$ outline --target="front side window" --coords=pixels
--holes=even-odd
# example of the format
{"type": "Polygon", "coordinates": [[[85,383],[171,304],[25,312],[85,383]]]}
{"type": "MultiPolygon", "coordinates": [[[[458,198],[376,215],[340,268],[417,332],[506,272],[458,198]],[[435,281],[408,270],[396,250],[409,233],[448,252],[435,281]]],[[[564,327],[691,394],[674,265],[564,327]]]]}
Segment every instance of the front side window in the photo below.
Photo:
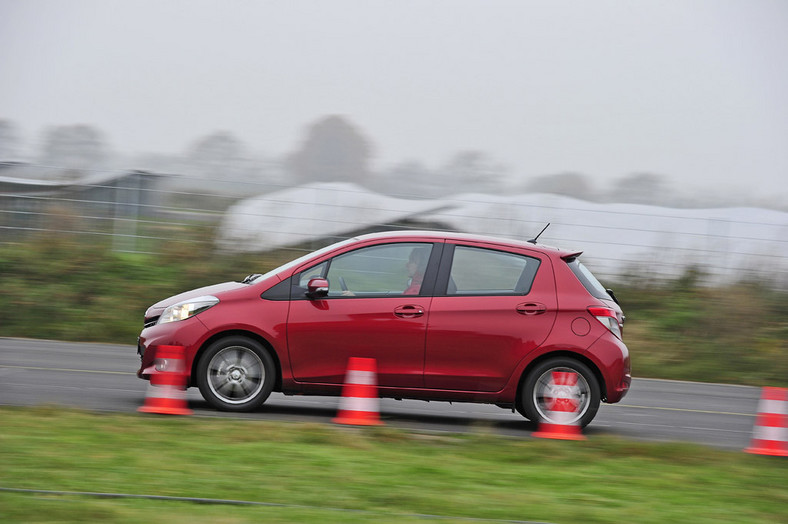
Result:
{"type": "Polygon", "coordinates": [[[424,276],[433,246],[428,243],[399,243],[367,247],[338,256],[330,261],[326,277],[329,282],[329,296],[353,296],[358,297],[371,296],[417,295],[421,292],[424,276]]]}
{"type": "Polygon", "coordinates": [[[454,253],[447,291],[447,295],[523,295],[529,292],[540,263],[540,259],[495,250],[463,246],[456,246],[454,253]]]}
{"type": "Polygon", "coordinates": [[[324,262],[314,267],[304,271],[299,274],[298,279],[298,287],[305,289],[307,288],[309,281],[315,278],[324,278],[328,262],[324,262]]]}

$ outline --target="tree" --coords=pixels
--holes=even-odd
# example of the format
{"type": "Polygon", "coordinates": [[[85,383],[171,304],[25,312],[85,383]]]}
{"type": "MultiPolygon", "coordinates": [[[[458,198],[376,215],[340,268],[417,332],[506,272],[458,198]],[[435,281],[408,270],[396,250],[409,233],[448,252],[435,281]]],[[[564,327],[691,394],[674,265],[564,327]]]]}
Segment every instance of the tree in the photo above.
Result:
{"type": "Polygon", "coordinates": [[[40,158],[40,162],[45,165],[70,170],[99,169],[104,167],[109,157],[103,134],[94,127],[82,124],[74,125],[58,126],[50,128],[45,132],[44,143],[40,158]]]}
{"type": "Polygon", "coordinates": [[[456,153],[442,169],[445,181],[450,185],[460,191],[486,193],[492,194],[501,192],[503,188],[503,180],[506,170],[504,165],[496,162],[486,153],[475,150],[467,150],[456,153]]]}
{"type": "Polygon", "coordinates": [[[664,176],[648,173],[636,173],[624,177],[618,180],[611,191],[608,200],[629,203],[657,205],[666,203],[669,193],[664,176]]]}
{"type": "Polygon", "coordinates": [[[375,188],[393,196],[404,198],[427,197],[431,198],[444,196],[446,192],[446,186],[439,173],[432,171],[420,162],[413,160],[409,160],[397,164],[388,169],[378,177],[378,182],[375,188]]]}
{"type": "Polygon", "coordinates": [[[534,179],[526,185],[526,191],[530,193],[548,193],[562,195],[584,200],[592,200],[594,195],[593,189],[586,176],[576,173],[559,173],[561,174],[546,175],[538,177],[534,179]]]}
{"type": "Polygon", "coordinates": [[[196,140],[189,148],[187,154],[188,170],[192,173],[205,178],[236,178],[246,169],[247,159],[246,149],[242,142],[231,133],[227,131],[218,131],[196,140]]]}
{"type": "Polygon", "coordinates": [[[371,156],[371,145],[356,127],[341,116],[335,115],[321,118],[309,127],[306,137],[299,150],[290,155],[286,162],[287,168],[297,183],[340,181],[352,182],[362,184],[366,182],[370,174],[369,163],[371,156]]]}
{"type": "MultiPolygon", "coordinates": [[[[209,195],[219,195],[224,197],[247,196],[263,192],[265,184],[275,183],[280,164],[254,155],[244,142],[228,131],[217,131],[201,137],[193,141],[188,148],[185,155],[175,171],[186,176],[174,177],[167,182],[170,188],[187,193],[204,193],[198,198],[209,198],[209,195]]],[[[198,196],[193,194],[190,198],[197,200],[198,196]]],[[[197,205],[194,201],[188,205],[197,205]]]]}

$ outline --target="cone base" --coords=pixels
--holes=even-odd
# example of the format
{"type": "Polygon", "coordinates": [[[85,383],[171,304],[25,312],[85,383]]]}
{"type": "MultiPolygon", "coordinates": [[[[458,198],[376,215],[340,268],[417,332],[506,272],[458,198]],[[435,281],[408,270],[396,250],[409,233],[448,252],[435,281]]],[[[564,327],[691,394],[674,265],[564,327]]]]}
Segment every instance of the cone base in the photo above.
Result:
{"type": "Polygon", "coordinates": [[[542,438],[564,440],[573,440],[577,441],[588,440],[585,436],[581,435],[569,434],[562,433],[540,432],[536,432],[532,434],[533,437],[542,438]]]}
{"type": "Polygon", "coordinates": [[[139,408],[138,407],[137,411],[143,413],[155,414],[172,415],[189,415],[193,414],[193,410],[186,408],[160,408],[148,406],[143,406],[139,408]]]}
{"type": "Polygon", "coordinates": [[[586,440],[586,438],[580,431],[579,426],[552,424],[541,424],[538,430],[532,434],[533,437],[563,440],[586,440]]]}
{"type": "Polygon", "coordinates": [[[346,425],[367,426],[380,425],[384,425],[384,423],[378,419],[369,419],[361,417],[356,417],[340,416],[333,419],[332,420],[333,423],[346,425]]]}
{"type": "Polygon", "coordinates": [[[748,453],[755,454],[773,456],[779,456],[788,457],[788,449],[783,450],[779,449],[768,448],[760,447],[747,447],[744,451],[748,453]]]}

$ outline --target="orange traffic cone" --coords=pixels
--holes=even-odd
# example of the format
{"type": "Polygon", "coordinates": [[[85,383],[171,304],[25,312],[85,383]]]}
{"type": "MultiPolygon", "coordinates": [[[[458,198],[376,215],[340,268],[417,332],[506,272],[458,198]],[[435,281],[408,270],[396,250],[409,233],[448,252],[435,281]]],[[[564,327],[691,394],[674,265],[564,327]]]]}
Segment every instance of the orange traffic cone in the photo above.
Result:
{"type": "Polygon", "coordinates": [[[371,358],[350,357],[338,413],[333,420],[334,423],[352,425],[382,425],[379,416],[379,402],[377,393],[376,360],[371,358]]]}
{"type": "Polygon", "coordinates": [[[750,453],[775,456],[788,456],[788,388],[764,387],[758,407],[758,413],[753,431],[753,437],[750,447],[746,448],[745,452],[750,453]]]}
{"type": "Polygon", "coordinates": [[[532,434],[534,437],[567,440],[583,440],[587,438],[582,433],[576,416],[580,406],[576,393],[578,376],[575,372],[552,371],[553,390],[557,395],[551,398],[545,398],[547,408],[550,413],[550,418],[556,422],[540,421],[538,430],[532,434]]]}
{"type": "Polygon", "coordinates": [[[186,381],[185,364],[183,354],[184,348],[180,346],[158,346],[156,354],[156,365],[159,372],[151,375],[150,382],[146,393],[145,404],[136,411],[140,412],[160,414],[183,415],[189,415],[194,412],[188,408],[186,400],[186,381]]]}

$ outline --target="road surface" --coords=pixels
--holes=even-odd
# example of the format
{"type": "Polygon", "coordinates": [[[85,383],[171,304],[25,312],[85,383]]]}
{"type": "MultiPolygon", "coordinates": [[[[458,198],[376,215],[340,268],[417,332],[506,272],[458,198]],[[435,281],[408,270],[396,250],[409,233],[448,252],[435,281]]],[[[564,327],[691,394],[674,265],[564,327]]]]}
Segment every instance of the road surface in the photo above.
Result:
{"type": "MultiPolygon", "coordinates": [[[[139,364],[135,346],[6,338],[0,338],[0,405],[26,406],[39,405],[59,405],[89,410],[133,413],[144,401],[147,383],[137,378],[135,372],[139,364]]],[[[743,449],[750,444],[761,388],[751,387],[635,378],[629,393],[620,404],[603,404],[596,418],[584,431],[587,436],[610,435],[640,440],[693,442],[725,449],[743,449]]],[[[537,426],[515,413],[490,405],[382,399],[380,405],[381,418],[386,424],[404,429],[453,432],[490,431],[504,435],[528,437],[537,426]]],[[[339,402],[337,397],[289,397],[275,392],[260,409],[252,413],[234,414],[215,411],[206,404],[195,387],[188,391],[188,401],[196,416],[229,417],[268,420],[306,421],[328,423],[336,414],[339,402]]]]}

